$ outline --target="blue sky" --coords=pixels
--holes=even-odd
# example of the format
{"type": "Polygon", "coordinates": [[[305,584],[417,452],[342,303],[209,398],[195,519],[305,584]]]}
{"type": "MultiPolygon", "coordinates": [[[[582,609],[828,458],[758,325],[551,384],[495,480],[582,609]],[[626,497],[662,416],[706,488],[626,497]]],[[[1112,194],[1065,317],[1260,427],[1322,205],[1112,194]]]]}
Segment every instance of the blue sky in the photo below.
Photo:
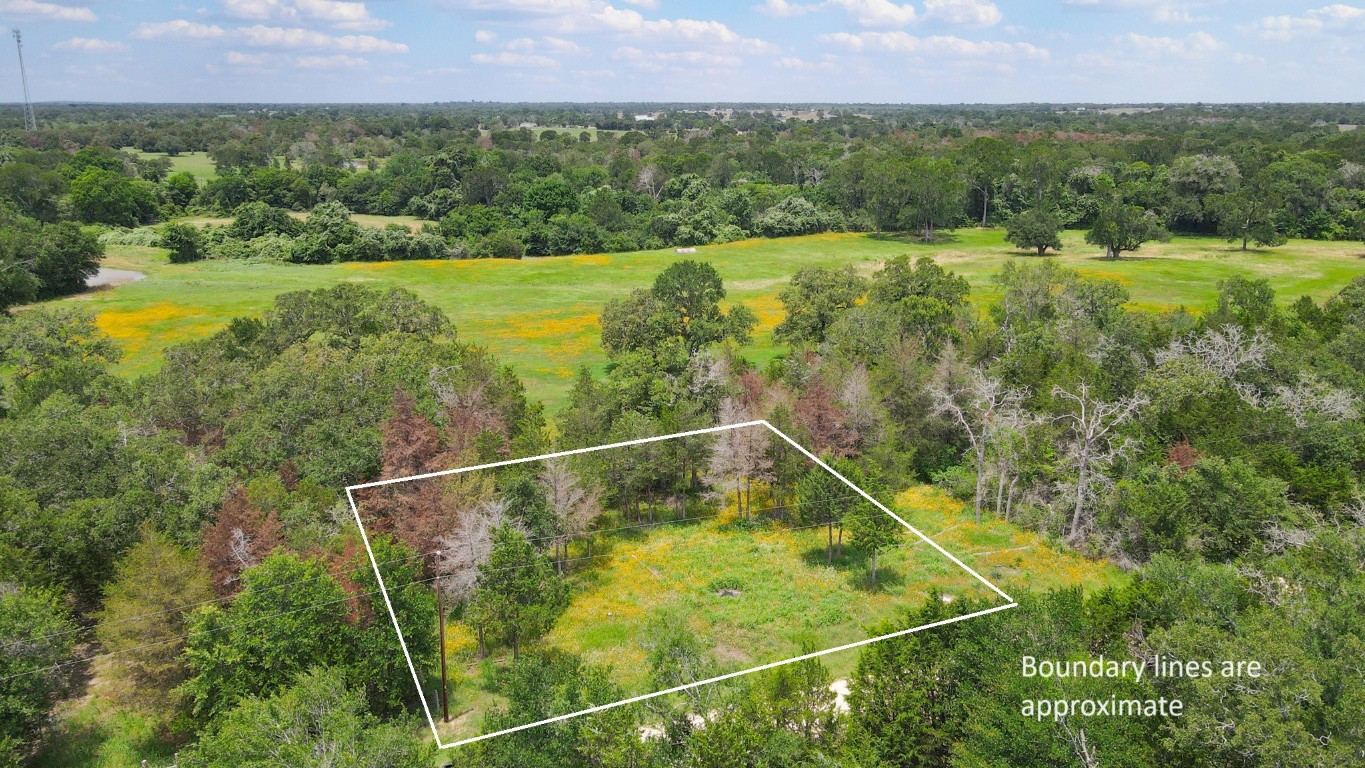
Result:
{"type": "MultiPolygon", "coordinates": [[[[1257,0],[806,0],[254,0],[0,0],[0,23],[22,28],[34,100],[243,101],[783,101],[944,103],[1046,101],[1126,102],[1175,101],[1365,101],[1365,4],[1257,0]]],[[[0,51],[0,102],[19,99],[13,47],[0,51]]]]}

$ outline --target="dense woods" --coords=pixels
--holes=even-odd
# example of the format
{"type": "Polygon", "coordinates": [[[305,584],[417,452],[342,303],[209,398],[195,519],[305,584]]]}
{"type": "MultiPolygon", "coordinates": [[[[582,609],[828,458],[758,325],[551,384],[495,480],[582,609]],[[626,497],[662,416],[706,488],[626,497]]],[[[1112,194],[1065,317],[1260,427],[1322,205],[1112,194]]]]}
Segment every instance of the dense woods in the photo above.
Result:
{"type": "MultiPolygon", "coordinates": [[[[1325,301],[1275,294],[1266,281],[1229,274],[1211,306],[1155,311],[1130,307],[1125,286],[1022,254],[993,277],[998,300],[983,302],[949,263],[899,257],[869,270],[805,268],[780,289],[782,355],[759,367],[736,351],[757,321],[704,259],[672,262],[652,283],[599,309],[605,372],[578,371],[567,407],[551,414],[527,398],[517,375],[409,291],[352,284],[278,295],[270,311],[169,350],[157,371],[134,379],[113,373],[121,350],[76,303],[17,310],[0,320],[6,378],[0,461],[0,766],[28,765],[61,725],[53,707],[86,694],[154,721],[155,739],[184,766],[293,765],[428,765],[436,760],[407,667],[342,489],[354,483],[764,418],[880,497],[929,482],[960,498],[976,520],[997,518],[1041,534],[1049,545],[1120,564],[1131,577],[1102,590],[1015,591],[1020,608],[863,648],[841,705],[819,660],[470,745],[454,761],[473,766],[1289,766],[1352,765],[1365,749],[1365,277],[1325,301]],[[1016,674],[1020,654],[1257,658],[1274,672],[1252,689],[1235,680],[1024,681],[1016,674]],[[1029,720],[1017,714],[1020,697],[1181,696],[1188,717],[1029,720]]],[[[848,229],[906,230],[932,239],[955,227],[1003,223],[1027,254],[1056,249],[1059,228],[1085,228],[1097,252],[1115,258],[1171,231],[1216,234],[1248,248],[1293,238],[1357,238],[1365,187],[1365,135],[1314,121],[1356,119],[1359,107],[1178,107],[1137,115],[1032,109],[847,110],[816,123],[668,110],[646,128],[590,107],[526,111],[477,108],[286,110],[217,117],[206,111],[68,107],[51,127],[6,147],[0,177],[5,306],[74,290],[95,267],[102,238],[138,237],[147,224],[177,259],[257,257],[302,262],[580,253],[848,229]],[[219,175],[207,183],[122,149],[212,153],[219,175]],[[361,230],[350,213],[407,214],[437,222],[422,229],[361,230]],[[204,230],[165,222],[191,212],[232,215],[232,223],[204,230]],[[538,132],[519,123],[593,125],[598,129],[538,132]]],[[[477,629],[478,655],[510,656],[484,733],[621,698],[607,671],[541,641],[566,606],[574,556],[609,525],[651,525],[728,505],[747,527],[813,526],[827,533],[826,565],[867,557],[869,590],[901,530],[850,500],[780,441],[736,437],[659,442],[637,459],[505,468],[474,480],[363,491],[359,499],[395,612],[410,626],[435,625],[437,575],[448,615],[477,629]]],[[[648,672],[659,689],[702,678],[714,662],[682,621],[653,627],[648,672]]],[[[932,595],[884,631],[965,615],[985,605],[932,595]]],[[[430,670],[440,650],[434,632],[405,638],[413,658],[430,670]]]]}
{"type": "MultiPolygon", "coordinates": [[[[16,223],[72,221],[109,227],[107,242],[165,245],[177,262],[205,258],[253,258],[300,263],[529,256],[626,251],[834,231],[916,231],[926,239],[954,226],[1008,225],[1019,248],[1047,250],[1063,228],[1088,230],[1087,240],[1113,258],[1172,232],[1217,235],[1246,247],[1281,244],[1288,238],[1359,239],[1365,182],[1365,138],[1337,126],[1365,122],[1357,107],[1173,107],[1134,114],[1054,108],[904,109],[843,107],[804,121],[763,111],[654,110],[657,119],[644,123],[588,107],[527,111],[474,108],[243,108],[241,114],[209,115],[190,107],[164,115],[77,106],[61,110],[64,120],[8,148],[0,194],[16,223]],[[207,153],[217,173],[210,179],[173,171],[172,157],[191,151],[207,153]],[[357,227],[348,214],[417,217],[421,232],[396,223],[383,230],[357,227]],[[229,225],[150,227],[188,214],[231,217],[229,225]]],[[[11,303],[70,291],[91,257],[89,244],[69,242],[8,289],[11,303]]]]}

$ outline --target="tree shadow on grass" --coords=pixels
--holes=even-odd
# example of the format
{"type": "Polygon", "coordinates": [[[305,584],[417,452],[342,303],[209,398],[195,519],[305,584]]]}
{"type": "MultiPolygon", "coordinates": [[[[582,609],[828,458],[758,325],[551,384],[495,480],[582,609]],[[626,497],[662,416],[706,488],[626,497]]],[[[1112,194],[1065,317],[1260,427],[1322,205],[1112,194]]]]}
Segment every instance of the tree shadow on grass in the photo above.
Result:
{"type": "Polygon", "coordinates": [[[852,575],[850,585],[857,590],[870,593],[882,593],[906,585],[906,579],[903,574],[890,568],[878,567],[876,571],[876,578],[874,582],[868,569],[864,567],[852,575]]]}
{"type": "Polygon", "coordinates": [[[809,568],[832,568],[838,571],[846,571],[857,568],[866,568],[865,559],[862,554],[845,544],[841,555],[837,542],[834,548],[832,564],[828,559],[827,546],[822,545],[808,549],[801,554],[801,559],[809,568]]]}
{"type": "Polygon", "coordinates": [[[1152,262],[1170,260],[1165,257],[1159,256],[1132,255],[1122,256],[1115,258],[1108,257],[1101,254],[1086,257],[1087,261],[1097,262],[1102,264],[1106,263],[1135,262],[1152,262]]]}
{"type": "Polygon", "coordinates": [[[868,238],[879,242],[889,242],[907,245],[926,246],[953,245],[960,242],[960,238],[953,232],[936,232],[932,240],[925,241],[919,232],[876,232],[868,233],[868,238]]]}

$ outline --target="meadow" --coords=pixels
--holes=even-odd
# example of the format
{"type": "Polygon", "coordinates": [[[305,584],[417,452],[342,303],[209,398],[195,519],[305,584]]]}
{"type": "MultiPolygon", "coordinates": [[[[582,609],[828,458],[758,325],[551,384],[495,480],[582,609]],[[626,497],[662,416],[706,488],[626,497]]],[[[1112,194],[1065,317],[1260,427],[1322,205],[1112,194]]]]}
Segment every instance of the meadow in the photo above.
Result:
{"type": "MultiPolygon", "coordinates": [[[[905,630],[904,614],[936,593],[949,600],[975,598],[988,608],[1005,602],[908,531],[899,545],[879,557],[877,585],[868,583],[866,555],[849,546],[832,567],[826,565],[824,528],[789,528],[773,524],[750,529],[736,526],[733,506],[710,518],[600,534],[593,543],[593,559],[579,559],[570,575],[573,601],[544,642],[612,670],[612,678],[628,696],[652,692],[646,648],[652,622],[661,616],[682,616],[709,651],[715,665],[712,675],[736,671],[797,656],[806,648],[829,649],[868,638],[888,623],[905,630]]],[[[934,487],[916,486],[889,500],[899,515],[1007,592],[1078,586],[1088,592],[1122,582],[1126,577],[1116,567],[1058,549],[1035,534],[997,520],[974,522],[970,508],[934,487]]],[[[494,668],[509,661],[505,654],[480,662],[473,633],[454,623],[446,637],[452,672],[451,723],[438,725],[445,741],[477,735],[482,712],[503,702],[483,683],[494,668]]],[[[837,680],[855,672],[857,648],[821,657],[837,680]]]]}
{"type": "MultiPolygon", "coordinates": [[[[500,260],[353,263],[323,266],[214,261],[171,266],[162,249],[127,246],[110,247],[105,265],[146,272],[146,280],[63,299],[95,310],[101,328],[119,341],[126,353],[119,370],[131,376],[155,371],[166,347],[213,333],[235,316],[261,313],[277,293],[323,287],[343,282],[405,287],[450,315],[462,339],[489,347],[525,380],[530,397],[545,401],[553,411],[566,400],[570,378],[582,364],[600,371],[606,360],[598,345],[597,315],[606,302],[647,285],[675,259],[696,258],[711,262],[724,278],[730,299],[748,304],[761,321],[744,354],[760,365],[780,352],[771,335],[784,310],[776,296],[794,272],[803,267],[851,265],[868,274],[890,257],[929,255],[970,280],[979,312],[997,296],[991,279],[1007,261],[1032,262],[1039,258],[1009,247],[999,229],[965,229],[931,245],[909,237],[860,233],[825,234],[781,239],[754,239],[699,248],[696,256],[679,256],[670,249],[629,253],[500,260]]],[[[1284,304],[1304,295],[1324,299],[1365,271],[1365,245],[1297,240],[1279,248],[1243,251],[1218,239],[1181,237],[1148,246],[1121,261],[1107,261],[1076,232],[1066,232],[1064,251],[1053,259],[1086,275],[1116,279],[1131,292],[1133,306],[1144,309],[1207,308],[1216,297],[1218,281],[1234,275],[1267,278],[1284,304]]]]}
{"type": "Polygon", "coordinates": [[[125,148],[124,151],[130,151],[144,159],[153,159],[167,156],[171,161],[171,173],[187,172],[199,179],[206,180],[217,178],[216,165],[206,152],[184,152],[174,156],[170,156],[165,153],[139,151],[134,148],[125,148]]]}

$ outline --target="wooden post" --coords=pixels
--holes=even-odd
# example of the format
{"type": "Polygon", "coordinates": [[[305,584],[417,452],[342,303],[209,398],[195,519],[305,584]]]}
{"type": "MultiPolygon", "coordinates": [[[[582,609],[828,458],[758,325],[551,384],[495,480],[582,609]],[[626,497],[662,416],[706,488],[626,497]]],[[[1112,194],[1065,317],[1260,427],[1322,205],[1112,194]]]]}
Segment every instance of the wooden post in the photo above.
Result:
{"type": "Polygon", "coordinates": [[[443,596],[441,587],[440,558],[441,551],[437,551],[435,565],[436,574],[434,583],[436,593],[438,617],[438,638],[440,665],[440,699],[444,723],[450,723],[448,700],[448,686],[445,635],[445,616],[443,596]]]}

